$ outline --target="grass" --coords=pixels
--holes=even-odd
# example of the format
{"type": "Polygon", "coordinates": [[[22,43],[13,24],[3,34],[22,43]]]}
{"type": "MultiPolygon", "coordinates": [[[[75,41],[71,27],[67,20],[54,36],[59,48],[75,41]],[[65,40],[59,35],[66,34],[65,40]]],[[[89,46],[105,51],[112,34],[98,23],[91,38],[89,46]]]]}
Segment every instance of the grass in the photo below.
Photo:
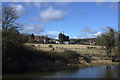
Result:
{"type": "Polygon", "coordinates": [[[49,45],[52,45],[55,50],[53,51],[58,52],[64,52],[65,50],[69,50],[74,51],[78,53],[85,54],[106,54],[105,50],[100,46],[93,46],[97,48],[95,49],[89,49],[86,47],[92,47],[89,45],[75,45],[67,44],[69,45],[63,44],[34,44],[28,43],[24,45],[30,46],[31,45],[35,45],[35,48],[39,50],[48,51],[52,51],[52,48],[49,47],[49,45]],[[39,46],[39,47],[38,48],[38,46],[39,46]]]}
{"type": "Polygon", "coordinates": [[[25,46],[18,49],[14,50],[11,51],[13,52],[8,52],[3,55],[3,73],[14,73],[25,72],[33,70],[34,71],[35,69],[39,69],[39,71],[51,69],[54,69],[56,65],[57,66],[60,66],[58,67],[62,66],[62,67],[67,65],[68,64],[78,64],[79,62],[79,57],[80,55],[73,51],[67,50],[63,52],[59,52],[47,51],[38,50],[32,47],[25,46]]]}
{"type": "Polygon", "coordinates": [[[91,61],[99,62],[98,58],[103,58],[103,62],[106,58],[107,59],[105,52],[102,48],[101,46],[94,46],[98,48],[94,49],[88,49],[86,48],[90,45],[74,45],[56,44],[32,44],[28,43],[24,46],[14,50],[10,50],[9,52],[6,51],[4,55],[3,53],[3,73],[26,72],[33,70],[34,71],[35,69],[40,71],[49,70],[53,70],[60,67],[64,68],[64,66],[71,65],[69,66],[74,65],[82,64],[84,63],[88,65],[88,63],[91,63],[91,61]],[[53,52],[53,48],[55,49],[53,52]],[[49,46],[52,45],[52,47],[49,46]]]}
{"type": "MultiPolygon", "coordinates": [[[[54,51],[54,52],[59,53],[63,53],[65,51],[69,51],[69,50],[77,53],[81,55],[88,56],[89,58],[92,57],[96,59],[98,59],[96,58],[100,59],[98,58],[106,60],[107,59],[108,60],[109,59],[104,48],[101,46],[95,46],[97,45],[93,46],[87,45],[82,45],[68,44],[36,44],[26,43],[28,44],[24,44],[28,46],[34,45],[34,48],[38,50],[46,51],[50,51],[50,53],[54,47],[54,51]],[[95,49],[91,48],[87,48],[90,47],[95,47],[95,49]],[[53,48],[49,47],[51,45],[53,48]]],[[[112,55],[114,56],[116,51],[115,50],[114,48],[112,51],[112,55]]]]}
{"type": "MultiPolygon", "coordinates": [[[[79,54],[85,55],[83,54],[87,55],[86,54],[92,55],[107,56],[106,53],[105,49],[101,46],[95,46],[97,45],[92,46],[88,45],[82,45],[70,44],[38,44],[26,43],[25,45],[29,46],[34,45],[35,47],[34,48],[38,50],[47,51],[52,51],[52,50],[54,47],[54,52],[60,52],[61,53],[67,50],[73,51],[79,54]],[[95,49],[91,49],[93,48],[89,49],[87,48],[90,47],[95,47],[95,49]],[[51,48],[48,46],[52,45],[53,48],[51,48]]],[[[116,54],[116,50],[114,48],[112,51],[112,55],[115,55],[116,54]]]]}

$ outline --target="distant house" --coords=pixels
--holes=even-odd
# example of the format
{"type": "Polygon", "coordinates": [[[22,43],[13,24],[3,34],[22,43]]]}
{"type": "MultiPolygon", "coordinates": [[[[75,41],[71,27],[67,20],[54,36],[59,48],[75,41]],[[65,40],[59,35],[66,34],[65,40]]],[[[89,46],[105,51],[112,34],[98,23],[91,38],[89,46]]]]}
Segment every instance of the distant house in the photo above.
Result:
{"type": "Polygon", "coordinates": [[[50,44],[48,43],[55,44],[56,43],[56,39],[50,38],[46,36],[41,36],[40,35],[39,40],[42,40],[44,44],[50,44]]]}
{"type": "Polygon", "coordinates": [[[95,45],[97,43],[93,42],[95,41],[89,40],[89,44],[91,45],[95,45]]]}
{"type": "Polygon", "coordinates": [[[85,42],[86,45],[90,45],[90,42],[88,41],[85,42]]]}
{"type": "Polygon", "coordinates": [[[60,41],[56,40],[55,44],[56,42],[56,44],[60,44],[60,41]]]}
{"type": "Polygon", "coordinates": [[[48,38],[49,39],[49,43],[51,43],[55,44],[56,43],[56,39],[48,38]]]}
{"type": "Polygon", "coordinates": [[[35,35],[35,40],[36,42],[40,42],[40,40],[41,40],[39,35],[37,35],[36,37],[35,35]]]}
{"type": "Polygon", "coordinates": [[[70,41],[65,41],[62,43],[66,44],[70,44],[70,41]]]}
{"type": "MultiPolygon", "coordinates": [[[[37,35],[35,36],[35,40],[37,43],[50,44],[60,44],[60,41],[58,39],[54,39],[46,36],[41,36],[37,35]]],[[[69,41],[65,41],[64,44],[69,44],[70,42],[69,41]]]]}
{"type": "Polygon", "coordinates": [[[75,41],[76,40],[78,39],[70,39],[70,44],[76,44],[75,41]]]}
{"type": "Polygon", "coordinates": [[[75,41],[70,41],[69,44],[76,44],[75,41]]]}
{"type": "Polygon", "coordinates": [[[87,45],[95,45],[96,44],[95,41],[91,40],[87,41],[84,43],[87,45]]]}
{"type": "Polygon", "coordinates": [[[45,44],[49,43],[49,38],[45,36],[40,36],[40,38],[43,42],[45,44]]]}

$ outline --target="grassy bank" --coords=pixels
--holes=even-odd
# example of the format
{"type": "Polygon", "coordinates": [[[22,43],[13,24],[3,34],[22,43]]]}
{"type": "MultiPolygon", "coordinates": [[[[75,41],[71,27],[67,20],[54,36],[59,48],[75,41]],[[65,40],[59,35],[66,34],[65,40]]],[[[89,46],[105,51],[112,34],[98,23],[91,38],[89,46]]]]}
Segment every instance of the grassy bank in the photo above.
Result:
{"type": "MultiPolygon", "coordinates": [[[[10,73],[21,73],[28,72],[41,71],[58,70],[79,68],[91,66],[102,65],[117,64],[116,62],[112,62],[112,60],[111,60],[107,57],[103,55],[99,56],[101,55],[86,54],[88,55],[80,53],[79,53],[75,51],[71,50],[57,51],[51,51],[53,50],[48,51],[42,50],[38,50],[36,47],[32,46],[25,46],[21,47],[15,50],[10,50],[13,51],[5,54],[3,54],[3,74],[10,73]]],[[[62,49],[64,49],[63,47],[62,49]]]]}
{"type": "Polygon", "coordinates": [[[31,47],[25,46],[23,47],[22,47],[17,50],[11,50],[14,52],[8,52],[10,53],[3,54],[3,73],[11,73],[22,72],[26,72],[32,69],[35,70],[33,69],[39,68],[39,70],[44,70],[48,68],[53,69],[53,66],[66,66],[66,64],[79,64],[79,57],[80,55],[72,51],[68,51],[68,50],[61,53],[50,51],[43,51],[39,50],[39,51],[31,47]]]}

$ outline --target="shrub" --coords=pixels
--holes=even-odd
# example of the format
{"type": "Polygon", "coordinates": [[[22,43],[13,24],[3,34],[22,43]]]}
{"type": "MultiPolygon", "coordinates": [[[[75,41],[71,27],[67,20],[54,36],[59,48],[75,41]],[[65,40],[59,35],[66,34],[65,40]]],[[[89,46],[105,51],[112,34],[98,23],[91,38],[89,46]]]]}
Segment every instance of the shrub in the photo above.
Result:
{"type": "Polygon", "coordinates": [[[49,45],[50,48],[53,48],[53,45],[49,45]]]}

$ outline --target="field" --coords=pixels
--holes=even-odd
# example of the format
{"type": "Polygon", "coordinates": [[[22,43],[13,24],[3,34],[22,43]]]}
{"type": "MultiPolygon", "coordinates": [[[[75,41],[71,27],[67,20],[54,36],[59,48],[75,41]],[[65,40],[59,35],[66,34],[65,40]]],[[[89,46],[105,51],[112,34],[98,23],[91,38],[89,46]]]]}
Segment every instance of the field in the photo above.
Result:
{"type": "Polygon", "coordinates": [[[109,58],[107,54],[106,53],[105,49],[101,46],[97,46],[93,45],[95,46],[87,45],[82,45],[68,44],[36,44],[29,43],[25,44],[25,45],[33,47],[38,50],[46,51],[50,52],[50,53],[54,51],[57,55],[57,51],[58,53],[62,53],[63,51],[63,53],[67,51],[72,51],[77,52],[77,53],[90,59],[92,63],[101,62],[99,63],[107,62],[108,63],[110,59],[111,62],[112,58],[115,56],[115,52],[114,48],[112,51],[111,58],[109,58]]]}
{"type": "Polygon", "coordinates": [[[106,53],[104,49],[100,46],[96,46],[84,45],[79,45],[67,44],[36,44],[28,43],[25,45],[30,46],[32,46],[37,49],[40,50],[49,51],[53,51],[53,47],[54,49],[54,51],[57,52],[64,52],[66,50],[70,50],[74,51],[78,53],[85,54],[103,54],[104,55],[106,53]],[[95,48],[90,48],[93,47],[95,48]],[[51,45],[51,47],[49,46],[51,45]]]}

